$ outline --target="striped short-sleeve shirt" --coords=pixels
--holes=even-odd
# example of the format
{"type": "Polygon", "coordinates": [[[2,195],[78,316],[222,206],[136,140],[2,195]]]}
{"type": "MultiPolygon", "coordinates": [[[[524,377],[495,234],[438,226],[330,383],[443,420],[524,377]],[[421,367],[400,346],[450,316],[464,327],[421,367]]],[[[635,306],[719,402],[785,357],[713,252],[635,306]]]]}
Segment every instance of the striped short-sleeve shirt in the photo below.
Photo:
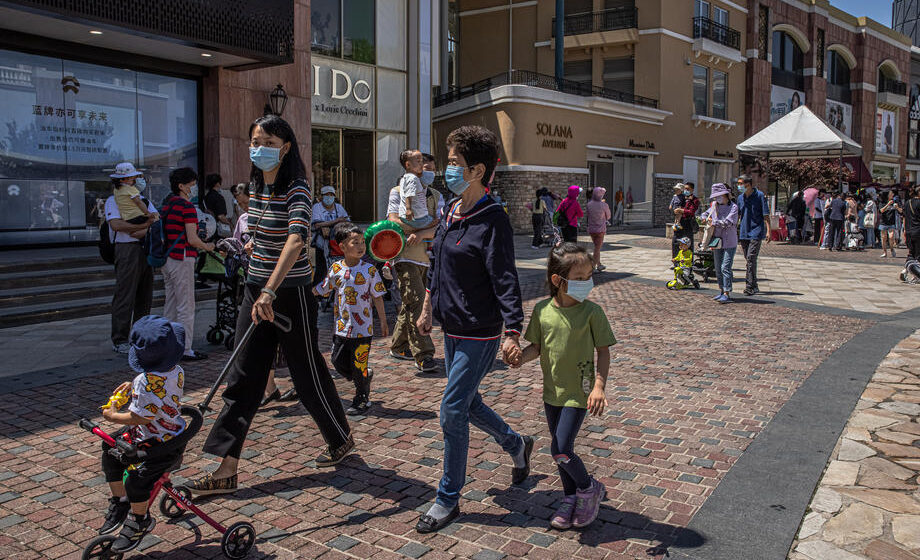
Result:
{"type": "Polygon", "coordinates": [[[312,199],[305,179],[295,179],[290,185],[285,193],[272,195],[269,187],[259,190],[251,187],[248,217],[249,229],[253,236],[254,249],[250,261],[247,279],[248,283],[264,286],[274,270],[289,235],[294,234],[300,235],[305,241],[304,248],[295,263],[282,282],[281,287],[304,285],[309,284],[312,278],[312,269],[308,256],[312,203],[312,199]]]}

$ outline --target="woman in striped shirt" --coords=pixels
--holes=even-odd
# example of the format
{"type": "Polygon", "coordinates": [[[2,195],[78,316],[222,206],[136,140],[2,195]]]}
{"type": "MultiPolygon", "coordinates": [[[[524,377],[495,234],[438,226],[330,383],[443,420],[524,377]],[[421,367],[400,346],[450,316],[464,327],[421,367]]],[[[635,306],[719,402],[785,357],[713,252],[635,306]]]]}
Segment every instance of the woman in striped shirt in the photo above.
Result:
{"type": "Polygon", "coordinates": [[[337,390],[318,346],[316,329],[317,305],[311,291],[312,268],[307,256],[312,202],[296,137],[289,124],[279,117],[271,115],[256,119],[250,128],[250,157],[252,164],[250,181],[249,228],[252,237],[246,246],[251,255],[243,299],[235,331],[241,336],[253,322],[260,323],[234,364],[223,397],[225,404],[204,445],[204,451],[223,458],[220,468],[188,485],[194,494],[233,493],[237,487],[237,467],[247,432],[260,404],[278,344],[286,357],[291,377],[301,401],[316,423],[327,445],[316,461],[318,467],[332,466],[342,460],[355,446],[337,390]],[[275,311],[290,318],[293,326],[289,332],[282,332],[271,323],[275,311]]]}

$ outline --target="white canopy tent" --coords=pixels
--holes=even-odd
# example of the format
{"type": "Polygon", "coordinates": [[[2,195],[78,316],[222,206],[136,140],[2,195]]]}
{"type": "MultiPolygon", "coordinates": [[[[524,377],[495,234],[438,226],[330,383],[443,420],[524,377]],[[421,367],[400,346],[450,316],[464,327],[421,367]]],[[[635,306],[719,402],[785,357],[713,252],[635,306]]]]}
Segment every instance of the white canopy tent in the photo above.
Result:
{"type": "Polygon", "coordinates": [[[802,105],[736,146],[740,154],[763,157],[767,158],[767,173],[769,181],[769,162],[770,158],[789,159],[824,158],[837,157],[841,168],[843,167],[842,159],[844,155],[862,156],[862,146],[830,125],[806,107],[802,105]]]}

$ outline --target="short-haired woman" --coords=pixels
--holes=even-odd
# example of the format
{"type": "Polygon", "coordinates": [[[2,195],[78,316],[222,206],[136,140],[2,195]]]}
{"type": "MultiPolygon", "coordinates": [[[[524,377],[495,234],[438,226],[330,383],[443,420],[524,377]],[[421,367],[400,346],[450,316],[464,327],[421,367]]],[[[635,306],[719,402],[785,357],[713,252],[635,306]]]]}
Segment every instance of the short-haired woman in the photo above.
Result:
{"type": "Polygon", "coordinates": [[[504,331],[503,358],[511,364],[521,357],[519,341],[523,319],[522,299],[515,263],[513,233],[508,216],[500,205],[484,191],[498,160],[498,138],[490,130],[476,126],[464,126],[452,132],[447,138],[448,160],[445,176],[446,187],[457,197],[448,204],[433,245],[434,258],[429,274],[430,287],[417,326],[423,336],[431,333],[433,317],[437,318],[444,332],[445,362],[448,377],[440,409],[440,421],[444,438],[444,464],[436,501],[417,523],[417,532],[428,533],[442,529],[458,516],[460,492],[465,483],[470,423],[490,435],[513,460],[512,484],[522,483],[529,475],[533,438],[516,433],[504,420],[484,403],[479,391],[480,382],[491,369],[504,331]]]}
{"type": "Polygon", "coordinates": [[[250,127],[251,193],[249,213],[249,227],[252,238],[246,246],[251,255],[237,327],[238,341],[254,322],[258,324],[247,344],[243,347],[230,373],[223,397],[225,403],[204,445],[204,451],[223,458],[218,468],[187,486],[197,495],[229,493],[236,491],[238,463],[249,427],[259,407],[279,343],[286,358],[292,380],[302,403],[317,425],[328,447],[316,458],[316,467],[334,466],[353,450],[354,443],[341,401],[323,356],[318,347],[316,327],[317,307],[310,285],[312,270],[306,248],[310,237],[311,199],[304,166],[295,134],[287,122],[274,114],[258,118],[250,127]],[[273,325],[275,311],[290,319],[292,328],[285,333],[273,325]]]}
{"type": "Polygon", "coordinates": [[[171,194],[165,201],[161,212],[167,248],[170,248],[167,260],[162,269],[165,291],[164,316],[171,321],[181,323],[185,329],[185,352],[182,360],[199,360],[206,359],[207,355],[192,349],[195,320],[195,266],[199,251],[214,251],[214,244],[201,240],[198,235],[198,221],[197,212],[190,200],[197,195],[197,173],[189,167],[174,169],[169,175],[171,194]]]}

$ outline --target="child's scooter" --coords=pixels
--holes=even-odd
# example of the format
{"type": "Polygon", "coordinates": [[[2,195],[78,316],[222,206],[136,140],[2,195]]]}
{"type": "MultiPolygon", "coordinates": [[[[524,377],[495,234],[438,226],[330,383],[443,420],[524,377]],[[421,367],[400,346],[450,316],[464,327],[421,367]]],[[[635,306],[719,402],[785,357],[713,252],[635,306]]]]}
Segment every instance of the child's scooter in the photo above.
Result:
{"type": "MultiPolygon", "coordinates": [[[[192,503],[191,494],[187,489],[174,487],[170,480],[170,472],[166,471],[156,483],[149,498],[149,506],[153,504],[162,489],[165,493],[159,501],[159,510],[166,518],[175,519],[182,517],[185,511],[190,511],[216,530],[222,534],[221,547],[223,554],[228,558],[234,559],[245,558],[255,543],[255,530],[252,524],[244,521],[238,522],[226,528],[212,519],[192,503]]],[[[112,447],[107,453],[126,465],[137,464],[184,447],[193,436],[201,429],[203,422],[202,414],[196,408],[189,406],[181,406],[180,412],[189,419],[186,429],[179,435],[148,451],[140,450],[134,445],[121,438],[115,439],[90,420],[84,418],[79,421],[80,427],[93,433],[112,447]]],[[[83,560],[120,560],[128,550],[115,552],[110,549],[118,534],[98,536],[89,542],[82,555],[83,560]]]]}

